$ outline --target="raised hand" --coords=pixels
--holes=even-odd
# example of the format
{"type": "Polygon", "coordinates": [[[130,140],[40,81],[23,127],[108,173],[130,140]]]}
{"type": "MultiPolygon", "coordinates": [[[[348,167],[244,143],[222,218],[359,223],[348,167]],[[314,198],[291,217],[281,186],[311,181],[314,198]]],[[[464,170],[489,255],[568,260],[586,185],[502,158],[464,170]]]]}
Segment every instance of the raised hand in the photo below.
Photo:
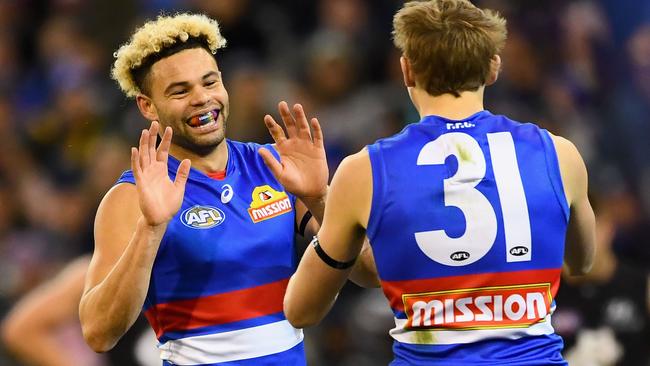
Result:
{"type": "Polygon", "coordinates": [[[168,158],[172,135],[172,129],[167,126],[157,151],[155,145],[159,127],[158,122],[153,121],[149,129],[143,130],[139,142],[139,148],[132,147],[131,152],[131,167],[135,178],[140,208],[147,223],[152,226],[157,226],[168,223],[180,208],[183,200],[186,183],[191,165],[190,160],[186,159],[181,162],[177,171],[175,181],[171,181],[168,174],[168,158]]]}
{"type": "Polygon", "coordinates": [[[264,117],[265,124],[276,144],[276,149],[281,157],[279,163],[268,150],[260,148],[259,152],[266,164],[285,189],[304,200],[322,198],[326,194],[329,175],[323,141],[323,135],[318,121],[315,117],[310,120],[313,136],[302,106],[298,104],[293,105],[293,116],[286,102],[282,101],[278,106],[281,117],[286,128],[286,134],[269,114],[264,117]]]}

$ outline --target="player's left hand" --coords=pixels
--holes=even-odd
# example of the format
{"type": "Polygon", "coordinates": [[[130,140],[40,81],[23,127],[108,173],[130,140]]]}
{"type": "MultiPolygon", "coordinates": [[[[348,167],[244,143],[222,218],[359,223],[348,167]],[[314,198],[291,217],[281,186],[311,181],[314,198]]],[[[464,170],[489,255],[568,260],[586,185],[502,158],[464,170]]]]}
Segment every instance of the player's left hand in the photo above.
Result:
{"type": "Polygon", "coordinates": [[[294,105],[292,114],[287,103],[283,101],[278,104],[279,111],[287,132],[285,133],[280,125],[269,114],[264,117],[265,124],[275,142],[275,147],[281,157],[279,163],[268,149],[261,148],[259,152],[266,164],[285,189],[303,200],[320,199],[326,195],[329,175],[323,140],[323,135],[318,121],[315,117],[310,120],[312,133],[303,108],[299,103],[294,105]]]}

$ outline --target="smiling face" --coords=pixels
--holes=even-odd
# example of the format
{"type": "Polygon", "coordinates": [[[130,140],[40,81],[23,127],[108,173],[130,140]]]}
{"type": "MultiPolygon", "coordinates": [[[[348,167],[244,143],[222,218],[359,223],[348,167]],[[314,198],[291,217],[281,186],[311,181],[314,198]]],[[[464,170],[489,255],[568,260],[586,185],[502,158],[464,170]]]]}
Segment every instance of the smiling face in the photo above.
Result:
{"type": "Polygon", "coordinates": [[[173,143],[200,156],[209,155],[224,139],[229,105],[227,92],[222,82],[221,75],[213,55],[203,48],[193,48],[183,50],[156,62],[152,65],[147,78],[149,96],[142,95],[137,98],[138,105],[145,118],[152,120],[158,120],[162,127],[171,126],[174,132],[173,143]]]}

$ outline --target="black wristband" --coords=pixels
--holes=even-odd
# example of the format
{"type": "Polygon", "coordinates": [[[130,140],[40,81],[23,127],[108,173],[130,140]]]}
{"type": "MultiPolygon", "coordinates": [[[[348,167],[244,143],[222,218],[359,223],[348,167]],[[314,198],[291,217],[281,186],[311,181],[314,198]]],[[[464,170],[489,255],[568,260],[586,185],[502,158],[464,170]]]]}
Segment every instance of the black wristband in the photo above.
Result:
{"type": "Polygon", "coordinates": [[[312,213],[309,211],[307,211],[302,218],[300,224],[298,231],[299,234],[304,237],[306,227],[312,217],[312,213]]]}
{"type": "Polygon", "coordinates": [[[312,239],[311,244],[314,248],[317,254],[320,258],[324,262],[329,266],[336,269],[345,269],[349,268],[355,264],[356,258],[352,259],[351,261],[345,262],[340,262],[334,259],[327,255],[320,245],[319,241],[317,236],[314,236],[313,241],[312,239]]]}

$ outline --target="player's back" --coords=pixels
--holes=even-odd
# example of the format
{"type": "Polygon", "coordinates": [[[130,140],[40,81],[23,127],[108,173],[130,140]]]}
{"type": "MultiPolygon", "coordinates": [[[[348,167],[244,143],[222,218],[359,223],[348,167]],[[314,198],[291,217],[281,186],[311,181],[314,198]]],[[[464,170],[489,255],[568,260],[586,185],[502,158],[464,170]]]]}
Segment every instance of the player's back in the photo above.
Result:
{"type": "Polygon", "coordinates": [[[398,135],[382,140],[368,147],[373,173],[373,196],[368,232],[384,292],[395,315],[396,326],[390,333],[394,339],[395,365],[441,364],[530,365],[563,365],[561,338],[554,334],[550,321],[562,267],[568,212],[555,150],[549,133],[532,124],[523,124],[483,111],[466,119],[454,121],[434,116],[425,117],[419,123],[408,126],[398,135]]]}

